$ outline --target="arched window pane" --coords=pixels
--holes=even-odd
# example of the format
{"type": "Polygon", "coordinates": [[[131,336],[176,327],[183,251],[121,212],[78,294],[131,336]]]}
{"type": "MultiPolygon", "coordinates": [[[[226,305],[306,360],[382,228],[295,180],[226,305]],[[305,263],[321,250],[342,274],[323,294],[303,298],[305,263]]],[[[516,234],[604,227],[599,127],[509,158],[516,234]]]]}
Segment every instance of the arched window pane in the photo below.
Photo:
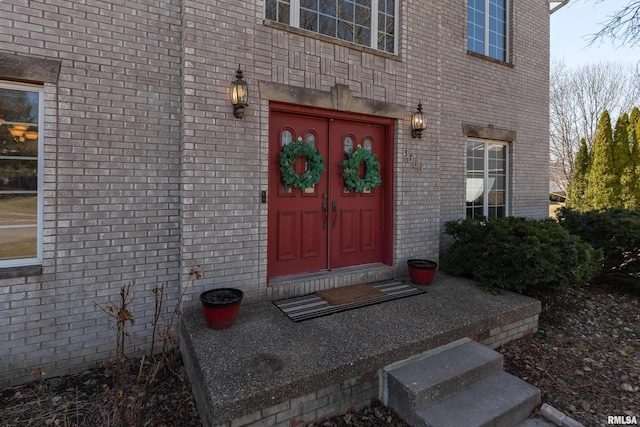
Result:
{"type": "Polygon", "coordinates": [[[293,141],[293,137],[292,133],[288,130],[286,130],[282,132],[282,146],[289,144],[293,141]]]}
{"type": "Polygon", "coordinates": [[[306,142],[314,146],[315,148],[316,144],[316,139],[314,134],[310,133],[309,132],[306,136],[306,142]]]}
{"type": "Polygon", "coordinates": [[[354,143],[352,138],[348,136],[347,136],[344,141],[344,151],[345,155],[350,155],[353,151],[353,147],[354,143]]]}
{"type": "Polygon", "coordinates": [[[364,142],[364,149],[370,153],[372,153],[372,146],[373,144],[371,140],[367,138],[364,142]]]}

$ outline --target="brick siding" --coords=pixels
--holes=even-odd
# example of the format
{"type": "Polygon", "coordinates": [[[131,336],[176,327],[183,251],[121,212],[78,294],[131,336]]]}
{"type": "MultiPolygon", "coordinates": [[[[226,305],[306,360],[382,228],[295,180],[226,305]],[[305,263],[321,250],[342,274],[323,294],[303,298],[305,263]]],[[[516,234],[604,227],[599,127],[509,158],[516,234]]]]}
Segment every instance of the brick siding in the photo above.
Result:
{"type": "Polygon", "coordinates": [[[345,84],[354,97],[404,106],[407,115],[395,127],[393,242],[393,269],[401,273],[407,257],[437,258],[443,244],[442,223],[464,216],[466,138],[462,130],[464,123],[517,131],[511,152],[511,214],[542,217],[547,215],[548,121],[548,3],[513,1],[511,67],[466,54],[466,10],[464,2],[433,1],[429,5],[413,0],[400,3],[399,55],[386,54],[264,22],[264,2],[231,2],[219,0],[134,0],[129,2],[86,0],[3,0],[0,4],[0,52],[61,61],[58,83],[45,82],[44,231],[42,274],[0,280],[0,337],[6,344],[0,350],[0,385],[28,381],[24,369],[40,367],[51,376],[93,365],[115,352],[115,325],[99,307],[116,300],[121,285],[131,283],[135,324],[130,329],[132,350],[149,346],[155,286],[165,284],[166,312],[170,312],[185,288],[184,305],[195,305],[199,293],[207,287],[225,285],[243,289],[247,303],[271,299],[276,292],[266,285],[267,205],[260,203],[260,192],[267,189],[268,100],[260,98],[259,81],[326,92],[345,84]],[[242,121],[233,117],[228,91],[239,64],[251,89],[251,102],[242,121]],[[409,119],[421,99],[429,124],[421,140],[410,138],[409,119]],[[186,275],[193,265],[200,265],[204,278],[192,284],[186,275]],[[411,166],[404,152],[421,162],[422,170],[411,166]]]}

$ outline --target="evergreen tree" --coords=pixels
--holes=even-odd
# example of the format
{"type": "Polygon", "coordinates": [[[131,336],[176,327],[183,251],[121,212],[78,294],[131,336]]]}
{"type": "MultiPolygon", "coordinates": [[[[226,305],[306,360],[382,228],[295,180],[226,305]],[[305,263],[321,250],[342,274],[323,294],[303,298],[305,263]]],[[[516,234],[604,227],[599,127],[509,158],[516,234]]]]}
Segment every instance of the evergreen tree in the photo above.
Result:
{"type": "Polygon", "coordinates": [[[574,167],[570,190],[570,196],[568,200],[567,206],[573,209],[583,211],[588,210],[585,204],[585,195],[588,185],[589,171],[591,162],[586,141],[583,137],[581,141],[579,150],[575,158],[574,167]]]}
{"type": "Polygon", "coordinates": [[[634,186],[633,179],[635,174],[630,165],[630,147],[629,143],[630,139],[628,130],[629,128],[629,116],[624,112],[617,120],[614,132],[613,149],[613,161],[612,165],[618,178],[618,184],[615,191],[619,200],[615,206],[618,207],[624,207],[632,198],[633,189],[630,187],[634,186]]]}
{"type": "Polygon", "coordinates": [[[630,156],[630,164],[635,174],[634,176],[635,188],[634,194],[636,202],[635,207],[636,209],[640,209],[640,110],[638,110],[637,120],[635,124],[636,135],[637,139],[631,141],[630,156]]]}
{"type": "Polygon", "coordinates": [[[592,158],[591,166],[589,174],[589,183],[585,195],[585,208],[592,210],[598,210],[621,205],[619,194],[619,174],[615,165],[613,137],[610,116],[607,110],[604,110],[599,120],[595,139],[593,145],[591,158],[592,158]]]}
{"type": "Polygon", "coordinates": [[[615,144],[624,144],[624,150],[622,146],[616,146],[616,161],[618,161],[621,169],[620,174],[620,197],[622,202],[621,206],[628,209],[636,209],[640,207],[640,186],[638,183],[638,175],[636,170],[638,163],[638,136],[640,136],[638,125],[639,125],[640,111],[637,107],[633,107],[627,128],[628,130],[626,145],[622,139],[615,144]],[[626,158],[622,159],[623,154],[626,158]]]}
{"type": "Polygon", "coordinates": [[[640,118],[640,110],[638,107],[634,106],[629,116],[629,125],[628,129],[629,137],[629,142],[632,147],[637,144],[637,129],[636,131],[637,124],[640,118]]]}

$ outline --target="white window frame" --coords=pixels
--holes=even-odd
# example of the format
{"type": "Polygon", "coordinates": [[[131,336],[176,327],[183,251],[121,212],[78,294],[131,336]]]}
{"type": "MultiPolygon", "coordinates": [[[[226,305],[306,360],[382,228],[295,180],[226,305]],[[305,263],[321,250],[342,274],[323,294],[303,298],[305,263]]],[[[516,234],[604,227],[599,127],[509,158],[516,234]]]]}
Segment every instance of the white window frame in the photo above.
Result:
{"type": "MultiPolygon", "coordinates": [[[[482,54],[488,57],[501,61],[501,60],[493,57],[489,54],[490,48],[489,42],[490,38],[490,20],[491,16],[489,11],[490,9],[490,0],[484,0],[485,4],[484,25],[484,51],[482,54]]],[[[505,0],[505,57],[503,62],[509,62],[510,54],[510,8],[511,0],[505,0]]],[[[467,16],[467,23],[469,20],[469,16],[467,16]]]]}
{"type": "MultiPolygon", "coordinates": [[[[488,148],[489,144],[497,144],[505,147],[505,217],[510,216],[510,180],[509,178],[511,174],[510,157],[511,144],[508,142],[490,139],[472,138],[467,138],[465,145],[465,165],[467,164],[468,157],[467,152],[468,142],[478,142],[484,144],[483,173],[483,216],[489,218],[489,199],[488,194],[491,188],[488,188],[489,180],[489,161],[488,148]]],[[[467,189],[468,169],[465,167],[465,202],[463,218],[467,218],[466,193],[467,189]]]]}
{"type": "Polygon", "coordinates": [[[44,156],[43,152],[44,146],[44,86],[38,85],[9,82],[0,80],[0,88],[28,92],[38,92],[38,142],[37,173],[38,173],[37,182],[37,254],[35,258],[24,258],[4,260],[0,260],[0,268],[5,268],[29,266],[42,264],[43,238],[43,231],[44,217],[43,213],[44,201],[44,156]]]}
{"type": "MultiPolygon", "coordinates": [[[[377,37],[378,35],[378,4],[379,0],[371,0],[371,30],[370,43],[369,47],[378,51],[393,54],[397,54],[398,50],[399,36],[399,6],[400,0],[396,0],[394,3],[394,52],[388,52],[378,49],[377,37]]],[[[290,0],[290,26],[300,29],[300,0],[290,0]]],[[[365,46],[350,41],[334,38],[336,40],[340,40],[358,46],[365,46]]],[[[333,37],[314,32],[312,33],[320,35],[333,38],[333,37]]],[[[265,17],[266,15],[266,0],[265,3],[265,17]]]]}

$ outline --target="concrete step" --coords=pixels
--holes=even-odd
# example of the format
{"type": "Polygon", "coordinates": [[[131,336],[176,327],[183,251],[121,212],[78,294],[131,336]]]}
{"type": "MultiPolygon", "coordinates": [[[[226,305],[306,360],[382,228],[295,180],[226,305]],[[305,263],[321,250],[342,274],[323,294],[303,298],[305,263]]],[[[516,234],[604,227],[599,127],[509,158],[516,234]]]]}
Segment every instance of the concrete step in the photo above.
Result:
{"type": "Polygon", "coordinates": [[[513,427],[525,420],[536,406],[540,404],[540,393],[538,389],[523,381],[505,372],[499,372],[454,395],[434,403],[418,411],[417,415],[428,425],[435,427],[456,427],[460,426],[473,427],[513,427]]]}
{"type": "Polygon", "coordinates": [[[538,389],[515,377],[502,371],[503,359],[502,355],[472,340],[465,338],[384,368],[384,403],[391,407],[412,426],[447,427],[471,427],[478,426],[513,427],[525,421],[530,413],[540,402],[540,393],[538,389]]]}
{"type": "Polygon", "coordinates": [[[502,371],[503,361],[502,355],[468,338],[465,338],[454,342],[384,368],[386,385],[385,386],[386,396],[385,401],[388,406],[392,407],[403,417],[408,421],[418,422],[414,417],[416,410],[456,393],[470,385],[474,384],[489,376],[502,371]]]}

